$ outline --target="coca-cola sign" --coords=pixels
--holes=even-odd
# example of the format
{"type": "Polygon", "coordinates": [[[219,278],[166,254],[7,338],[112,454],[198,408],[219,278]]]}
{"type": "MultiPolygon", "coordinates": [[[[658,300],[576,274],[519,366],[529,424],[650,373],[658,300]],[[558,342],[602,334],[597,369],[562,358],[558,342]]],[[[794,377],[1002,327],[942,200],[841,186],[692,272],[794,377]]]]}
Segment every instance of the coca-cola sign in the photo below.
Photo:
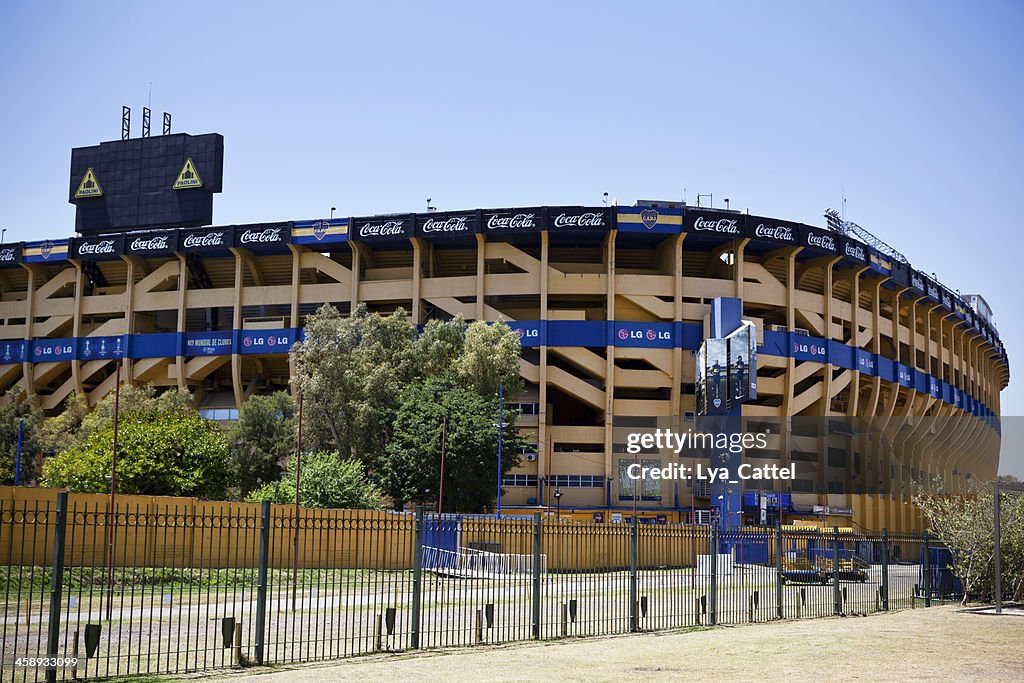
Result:
{"type": "Polygon", "coordinates": [[[354,234],[357,239],[369,241],[397,240],[411,238],[413,218],[408,216],[400,217],[374,217],[363,219],[355,219],[355,227],[354,234]]]}
{"type": "Polygon", "coordinates": [[[485,232],[502,233],[513,233],[534,232],[541,229],[542,219],[542,209],[506,209],[508,210],[483,211],[482,224],[485,232]]]}
{"type": "Polygon", "coordinates": [[[239,234],[239,241],[240,245],[277,243],[282,241],[282,228],[267,228],[262,230],[258,229],[248,229],[242,230],[239,234]]]}
{"type": "Polygon", "coordinates": [[[182,241],[182,247],[186,249],[201,247],[213,247],[225,245],[225,232],[212,232],[201,234],[189,234],[184,237],[182,241]]]}
{"type": "Polygon", "coordinates": [[[426,219],[421,226],[424,233],[451,232],[468,232],[467,219],[465,216],[459,216],[446,219],[438,220],[431,218],[426,219]]]}
{"type": "Polygon", "coordinates": [[[709,219],[702,216],[697,216],[692,225],[695,231],[721,233],[733,235],[739,235],[741,232],[738,219],[721,218],[715,219],[709,219]]]}
{"type": "Polygon", "coordinates": [[[116,258],[120,255],[123,238],[119,236],[113,237],[79,238],[73,240],[71,251],[72,257],[90,260],[107,259],[116,258]]]}
{"type": "Polygon", "coordinates": [[[0,263],[16,263],[20,261],[21,251],[19,247],[0,247],[0,263]]]}
{"type": "Polygon", "coordinates": [[[558,214],[552,221],[552,227],[556,229],[567,228],[602,228],[606,226],[603,214],[595,212],[586,212],[578,214],[568,214],[563,212],[558,214]]]}
{"type": "Polygon", "coordinates": [[[207,251],[224,252],[233,245],[234,231],[229,227],[211,228],[203,230],[181,231],[178,242],[180,251],[207,251]]]}
{"type": "Polygon", "coordinates": [[[806,246],[835,253],[836,249],[836,244],[834,236],[828,234],[812,231],[807,231],[805,235],[805,240],[806,246]]]}
{"type": "Polygon", "coordinates": [[[292,228],[292,223],[283,224],[277,223],[275,224],[247,224],[233,226],[234,236],[234,246],[258,251],[281,246],[290,240],[292,228]]]}
{"type": "Polygon", "coordinates": [[[428,239],[440,239],[467,238],[477,231],[478,219],[478,212],[458,214],[440,214],[434,213],[417,216],[415,235],[428,239]]]}
{"type": "Polygon", "coordinates": [[[601,207],[597,208],[577,206],[562,206],[560,207],[547,207],[547,214],[548,223],[546,229],[554,231],[603,231],[612,227],[611,215],[608,209],[601,207]]]}
{"type": "Polygon", "coordinates": [[[148,237],[139,237],[132,240],[129,247],[130,251],[134,252],[147,251],[165,251],[169,249],[169,235],[159,235],[148,237]]]}
{"type": "Polygon", "coordinates": [[[772,225],[763,223],[759,223],[754,230],[754,237],[756,238],[790,242],[794,241],[793,232],[791,227],[783,225],[772,225]]]}
{"type": "Polygon", "coordinates": [[[862,262],[866,262],[866,253],[862,245],[852,242],[847,241],[844,245],[844,254],[848,257],[862,262]]]}
{"type": "Polygon", "coordinates": [[[101,241],[90,243],[82,243],[78,245],[77,252],[80,255],[96,255],[115,254],[114,240],[99,240],[101,241]]]}

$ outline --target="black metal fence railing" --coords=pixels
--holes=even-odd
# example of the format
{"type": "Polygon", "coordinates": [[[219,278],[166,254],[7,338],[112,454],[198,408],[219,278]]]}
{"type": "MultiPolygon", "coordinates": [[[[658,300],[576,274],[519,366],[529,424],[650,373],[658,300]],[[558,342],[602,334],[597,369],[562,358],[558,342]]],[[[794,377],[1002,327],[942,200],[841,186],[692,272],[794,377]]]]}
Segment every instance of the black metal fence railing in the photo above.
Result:
{"type": "Polygon", "coordinates": [[[713,526],[578,523],[539,515],[502,517],[351,510],[315,510],[265,504],[121,505],[113,512],[106,502],[72,502],[61,492],[55,504],[21,501],[0,509],[0,542],[3,614],[0,636],[0,682],[103,678],[342,658],[364,653],[559,638],[908,609],[951,597],[940,550],[925,537],[806,526],[724,529],[713,526]]]}

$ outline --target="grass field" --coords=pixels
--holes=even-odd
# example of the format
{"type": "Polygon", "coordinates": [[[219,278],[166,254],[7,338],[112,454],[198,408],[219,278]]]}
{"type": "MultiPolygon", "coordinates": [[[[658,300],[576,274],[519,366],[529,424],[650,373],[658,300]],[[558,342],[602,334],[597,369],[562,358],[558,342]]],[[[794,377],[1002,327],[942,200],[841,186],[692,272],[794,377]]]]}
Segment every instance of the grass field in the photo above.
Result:
{"type": "Polygon", "coordinates": [[[957,680],[1024,681],[1024,613],[1000,616],[970,612],[952,605],[869,616],[793,621],[598,638],[560,640],[541,644],[520,644],[362,657],[324,665],[309,665],[274,671],[252,670],[217,675],[215,680],[243,683],[300,683],[327,680],[357,680],[361,683],[405,681],[549,681],[810,680],[957,680]]]}

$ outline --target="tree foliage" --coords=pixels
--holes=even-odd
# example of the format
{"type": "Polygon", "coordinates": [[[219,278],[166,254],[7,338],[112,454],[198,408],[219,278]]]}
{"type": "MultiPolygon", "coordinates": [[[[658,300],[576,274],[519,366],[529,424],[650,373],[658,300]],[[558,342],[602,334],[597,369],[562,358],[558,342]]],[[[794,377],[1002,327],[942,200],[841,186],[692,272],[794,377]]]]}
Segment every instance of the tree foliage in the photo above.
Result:
{"type": "Polygon", "coordinates": [[[115,409],[119,409],[121,417],[132,415],[151,418],[163,412],[178,409],[191,409],[193,395],[189,391],[176,389],[158,395],[153,386],[142,386],[122,385],[118,396],[113,393],[107,395],[90,409],[85,395],[73,394],[68,397],[60,414],[46,420],[42,427],[40,438],[43,448],[58,453],[65,451],[84,442],[94,433],[108,428],[113,422],[115,409]]]}
{"type": "MultiPolygon", "coordinates": [[[[411,385],[403,391],[395,422],[395,431],[380,469],[382,486],[398,509],[411,501],[435,505],[438,497],[443,423],[446,417],[445,448],[444,511],[479,511],[495,503],[497,479],[498,421],[498,402],[493,398],[487,398],[460,384],[457,377],[449,375],[429,378],[411,385]]],[[[518,452],[523,443],[515,428],[515,414],[507,410],[504,415],[502,477],[519,464],[518,452]]]]}
{"type": "MultiPolygon", "coordinates": [[[[231,466],[227,443],[221,431],[192,408],[189,392],[173,391],[157,396],[150,391],[126,388],[122,388],[122,401],[118,432],[117,492],[128,494],[169,495],[221,498],[225,496],[230,482],[231,466]]],[[[113,395],[103,399],[95,410],[82,418],[67,447],[46,463],[43,472],[44,485],[64,487],[76,492],[103,492],[107,490],[107,477],[111,469],[114,432],[113,419],[113,395]]]]}
{"type": "MultiPolygon", "coordinates": [[[[362,465],[353,459],[342,460],[337,451],[318,451],[304,454],[299,478],[300,492],[300,504],[306,507],[333,508],[378,508],[382,506],[383,497],[379,489],[369,481],[362,465]]],[[[289,504],[295,502],[296,459],[293,455],[289,460],[287,474],[278,482],[264,484],[249,494],[248,499],[253,502],[270,501],[276,503],[289,504]]]]}
{"type": "Polygon", "coordinates": [[[520,349],[519,339],[506,324],[475,322],[467,326],[461,316],[448,321],[429,321],[420,335],[402,309],[385,316],[370,314],[362,304],[347,319],[331,306],[325,305],[306,319],[306,339],[293,350],[298,384],[308,408],[304,416],[304,439],[312,450],[337,450],[346,458],[355,458],[373,471],[385,458],[392,435],[402,392],[409,386],[430,377],[445,376],[489,399],[497,394],[499,384],[504,384],[506,398],[514,397],[523,390],[518,368],[520,349]]]}
{"type": "Polygon", "coordinates": [[[19,424],[23,419],[22,434],[21,473],[20,481],[27,484],[36,474],[34,465],[41,450],[41,444],[39,436],[39,424],[41,420],[41,413],[17,385],[6,392],[0,399],[0,484],[10,485],[15,481],[14,472],[17,459],[19,424]]]}
{"type": "MultiPolygon", "coordinates": [[[[961,578],[965,591],[964,603],[970,598],[987,601],[994,598],[994,493],[991,485],[985,485],[966,495],[942,495],[920,494],[914,497],[915,504],[919,506],[929,521],[929,528],[952,552],[954,573],[961,578]]],[[[1001,564],[1001,579],[1004,590],[1011,591],[1016,599],[1024,599],[1024,492],[1004,492],[1000,498],[1001,564]]]]}
{"type": "Polygon", "coordinates": [[[295,407],[292,397],[286,392],[281,391],[268,395],[250,397],[239,411],[238,420],[229,430],[228,439],[234,461],[236,481],[243,496],[262,485],[278,480],[283,472],[289,456],[295,451],[296,425],[295,407]]]}
{"type": "Polygon", "coordinates": [[[345,457],[372,464],[380,458],[389,435],[393,414],[401,389],[415,377],[414,328],[401,310],[389,316],[370,315],[362,304],[347,318],[343,318],[331,305],[325,305],[306,319],[306,339],[292,352],[296,363],[297,381],[305,401],[304,440],[311,450],[337,450],[345,457]]]}

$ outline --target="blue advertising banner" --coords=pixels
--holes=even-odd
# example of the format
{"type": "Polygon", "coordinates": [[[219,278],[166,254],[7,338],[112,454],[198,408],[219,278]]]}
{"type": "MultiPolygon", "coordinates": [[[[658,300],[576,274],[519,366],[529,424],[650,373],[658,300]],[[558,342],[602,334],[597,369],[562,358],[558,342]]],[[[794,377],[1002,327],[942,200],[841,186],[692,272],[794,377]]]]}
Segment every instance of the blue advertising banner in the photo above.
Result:
{"type": "Polygon", "coordinates": [[[675,234],[681,233],[682,219],[682,208],[624,207],[617,207],[617,226],[619,231],[624,232],[675,234]]]}
{"type": "Polygon", "coordinates": [[[872,376],[876,374],[876,355],[859,348],[856,351],[856,368],[861,372],[872,376]]]}
{"type": "Polygon", "coordinates": [[[292,225],[291,237],[294,244],[313,245],[324,243],[335,243],[346,242],[348,238],[348,218],[338,218],[336,219],[326,219],[307,221],[295,221],[292,225]]]}
{"type": "Polygon", "coordinates": [[[824,363],[828,361],[827,347],[824,340],[819,338],[790,333],[790,342],[791,356],[797,360],[817,362],[824,363]]]}
{"type": "Polygon", "coordinates": [[[896,376],[895,363],[890,359],[881,356],[877,356],[877,375],[885,381],[894,382],[896,381],[896,376]]]}
{"type": "Polygon", "coordinates": [[[604,321],[574,321],[552,320],[547,322],[547,345],[567,347],[573,346],[586,347],[606,347],[606,330],[604,321]]]}
{"type": "Polygon", "coordinates": [[[70,239],[61,239],[57,240],[47,240],[32,242],[25,242],[22,254],[24,262],[30,263],[41,262],[51,262],[67,260],[70,243],[70,239]]]}
{"type": "Polygon", "coordinates": [[[228,355],[232,354],[233,331],[223,331],[219,332],[186,332],[185,336],[182,356],[228,355]]]}
{"type": "Polygon", "coordinates": [[[45,362],[68,361],[73,360],[75,356],[75,348],[74,339],[45,339],[31,341],[30,361],[35,362],[45,362]]]}
{"type": "MultiPolygon", "coordinates": [[[[215,332],[163,333],[53,339],[0,341],[0,364],[60,362],[76,360],[83,362],[106,359],[174,357],[180,353],[185,356],[245,354],[286,354],[305,331],[291,328],[265,330],[236,330],[215,332]]],[[[860,371],[940,399],[973,415],[987,418],[993,429],[998,430],[998,421],[988,407],[956,387],[928,374],[877,355],[836,342],[793,333],[765,330],[764,345],[757,350],[760,354],[824,363],[860,371]]],[[[642,348],[700,348],[703,326],[697,323],[644,323],[601,321],[510,321],[523,346],[603,347],[610,341],[614,346],[642,348]]]]}
{"type": "Polygon", "coordinates": [[[698,350],[703,340],[703,325],[699,323],[690,323],[678,322],[674,324],[674,330],[676,346],[688,350],[698,350]]]}
{"type": "Polygon", "coordinates": [[[766,330],[763,335],[764,341],[764,345],[758,349],[758,353],[766,355],[788,357],[789,353],[789,333],[780,331],[770,330],[766,330]]]}
{"type": "Polygon", "coordinates": [[[23,363],[26,359],[26,354],[27,342],[14,340],[16,341],[5,341],[0,347],[0,363],[6,364],[23,363]]]}
{"type": "Polygon", "coordinates": [[[674,344],[673,335],[673,325],[669,323],[639,323],[610,321],[608,326],[611,337],[608,345],[621,347],[660,348],[673,348],[674,344]]]}
{"type": "Polygon", "coordinates": [[[856,349],[841,342],[829,340],[828,351],[829,362],[834,366],[849,369],[856,369],[856,365],[854,357],[856,349]]]}
{"type": "Polygon", "coordinates": [[[887,276],[891,274],[892,270],[892,259],[886,255],[874,249],[868,248],[869,264],[872,270],[887,276]]]}
{"type": "Polygon", "coordinates": [[[242,354],[282,354],[287,353],[296,340],[296,331],[292,328],[281,328],[283,329],[260,330],[246,330],[236,331],[239,341],[238,352],[242,354]]]}
{"type": "Polygon", "coordinates": [[[78,359],[83,361],[108,359],[125,357],[128,344],[124,335],[114,336],[82,337],[78,338],[78,359]]]}
{"type": "Polygon", "coordinates": [[[523,321],[510,321],[507,323],[512,330],[519,338],[522,347],[532,347],[546,345],[546,328],[545,321],[529,320],[523,321]]]}
{"type": "Polygon", "coordinates": [[[896,381],[901,385],[905,387],[912,388],[914,387],[914,370],[900,363],[896,363],[896,381]]]}
{"type": "Polygon", "coordinates": [[[128,356],[132,358],[149,358],[172,357],[179,355],[181,348],[181,336],[177,333],[154,333],[152,334],[136,334],[130,335],[128,356]]]}

